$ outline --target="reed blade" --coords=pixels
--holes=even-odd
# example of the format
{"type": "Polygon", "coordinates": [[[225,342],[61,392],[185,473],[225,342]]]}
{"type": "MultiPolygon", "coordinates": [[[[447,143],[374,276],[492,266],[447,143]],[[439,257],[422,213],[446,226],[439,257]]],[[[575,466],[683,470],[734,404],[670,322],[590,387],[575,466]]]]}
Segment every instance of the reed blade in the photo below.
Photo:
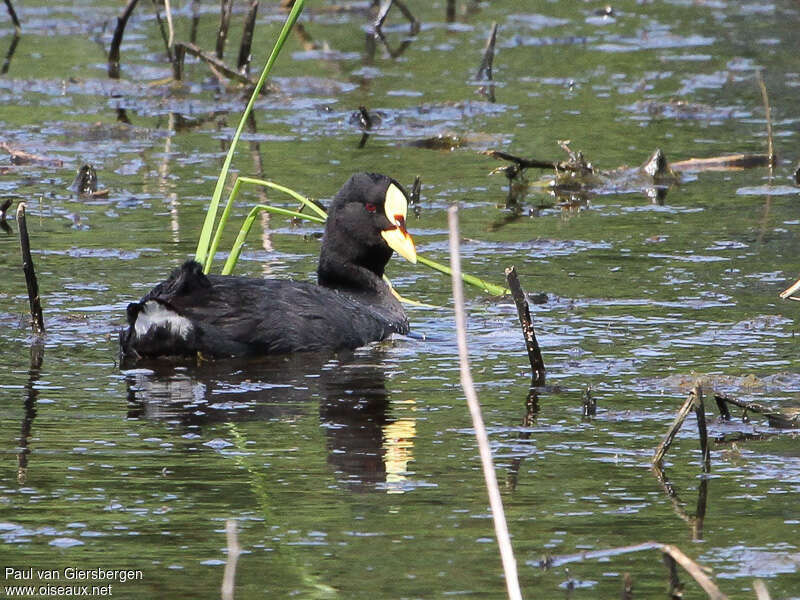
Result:
{"type": "Polygon", "coordinates": [[[302,11],[305,0],[296,0],[289,14],[256,85],[241,118],[232,140],[215,187],[202,229],[195,256],[196,261],[204,265],[204,272],[208,272],[210,268],[210,261],[207,261],[216,217],[221,198],[236,148],[240,137],[258,96],[294,24],[302,11]]]}

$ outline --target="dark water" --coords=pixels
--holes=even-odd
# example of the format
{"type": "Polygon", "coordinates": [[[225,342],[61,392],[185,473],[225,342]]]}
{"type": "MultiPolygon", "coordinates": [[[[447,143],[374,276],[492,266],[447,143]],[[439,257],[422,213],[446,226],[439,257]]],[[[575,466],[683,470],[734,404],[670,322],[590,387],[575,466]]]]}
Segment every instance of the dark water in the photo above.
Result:
{"type": "MultiPolygon", "coordinates": [[[[402,56],[367,52],[365,13],[314,5],[304,24],[322,49],[306,51],[294,37],[275,69],[276,92],[261,99],[234,164],[240,174],[268,177],[326,202],[353,171],[379,170],[410,184],[416,174],[424,180],[420,219],[409,223],[422,254],[447,262],[445,208],[460,203],[464,269],[499,284],[505,267],[514,263],[527,290],[547,293],[547,302],[532,308],[548,368],[548,388],[539,392],[537,413],[527,415],[528,367],[514,305],[468,289],[471,362],[491,439],[526,598],[618,598],[624,573],[630,573],[637,597],[665,597],[666,572],[656,551],[540,566],[541,559],[650,541],[675,544],[707,567],[730,597],[753,598],[752,579],[763,577],[774,598],[800,598],[800,453],[796,438],[761,421],[721,423],[709,402],[709,434],[770,433],[766,440],[713,445],[703,528],[692,527],[702,483],[696,424],[689,419],[667,457],[667,474],[677,496],[670,498],[648,468],[651,454],[695,380],[701,378],[708,401],[714,390],[786,409],[800,401],[796,306],[776,296],[800,271],[800,211],[790,175],[798,161],[798,5],[786,2],[618,2],[612,18],[596,15],[604,3],[504,2],[459,6],[458,23],[447,25],[444,3],[410,5],[423,25],[402,56]],[[766,150],[766,125],[755,70],[761,68],[769,92],[779,164],[772,176],[766,169],[688,174],[657,204],[641,188],[608,190],[568,206],[532,186],[519,211],[506,210],[506,178],[488,173],[502,164],[477,152],[492,148],[549,160],[565,158],[556,141],[567,139],[601,169],[642,163],[657,146],[672,160],[766,150]],[[491,22],[499,22],[495,104],[476,93],[475,75],[491,22]],[[353,114],[361,104],[379,113],[379,124],[362,149],[353,114]],[[458,136],[460,147],[447,151],[425,149],[417,142],[439,136],[458,136]],[[581,397],[590,385],[599,407],[595,419],[582,418],[581,397]]],[[[103,583],[64,581],[65,569],[137,569],[142,579],[112,584],[114,597],[218,597],[225,558],[225,519],[236,518],[244,551],[237,569],[236,598],[375,598],[504,597],[504,587],[471,425],[460,387],[451,311],[408,307],[413,329],[428,340],[399,338],[346,355],[119,370],[114,359],[125,307],[194,251],[206,204],[246,96],[236,89],[222,90],[203,64],[189,63],[184,86],[160,83],[171,74],[149,2],[139,6],[124,38],[121,81],[106,78],[105,57],[119,2],[27,2],[18,7],[24,33],[0,83],[0,122],[8,145],[64,164],[0,165],[0,199],[26,200],[48,331],[43,346],[31,345],[15,221],[0,239],[0,453],[0,566],[57,570],[62,585],[103,583]],[[81,163],[92,162],[108,197],[78,198],[67,189],[81,163]]],[[[238,268],[243,274],[312,278],[318,249],[314,228],[273,217],[255,232],[238,268]]],[[[403,295],[438,306],[450,305],[449,279],[396,260],[389,274],[403,295]]],[[[284,17],[262,5],[253,49],[260,65],[284,17]]],[[[198,44],[213,48],[218,4],[198,3],[198,44]]],[[[176,38],[188,39],[193,6],[187,1],[175,6],[176,38]]],[[[393,50],[404,41],[407,25],[394,9],[386,33],[393,50]]],[[[0,53],[10,46],[13,28],[2,10],[0,53]]],[[[244,13],[238,5],[230,35],[237,41],[244,13]]],[[[686,598],[705,597],[685,575],[686,598]]],[[[262,201],[252,189],[245,201],[262,201]]]]}

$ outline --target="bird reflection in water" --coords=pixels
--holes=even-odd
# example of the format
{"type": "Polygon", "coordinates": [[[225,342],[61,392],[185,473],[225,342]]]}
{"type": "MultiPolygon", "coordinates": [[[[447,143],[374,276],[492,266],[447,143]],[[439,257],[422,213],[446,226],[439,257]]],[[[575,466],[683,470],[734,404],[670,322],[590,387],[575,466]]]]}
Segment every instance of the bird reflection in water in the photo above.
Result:
{"type": "Polygon", "coordinates": [[[352,355],[331,360],[330,356],[296,355],[245,360],[221,360],[194,366],[138,362],[137,368],[125,371],[128,393],[129,417],[164,420],[196,432],[207,424],[226,422],[289,420],[307,415],[310,402],[318,401],[320,419],[326,438],[327,460],[339,481],[355,491],[382,489],[389,493],[403,493],[412,483],[407,477],[408,464],[412,462],[416,423],[414,418],[394,418],[391,407],[403,406],[402,413],[413,409],[414,400],[392,401],[386,387],[385,366],[374,352],[368,356],[352,355]]]}

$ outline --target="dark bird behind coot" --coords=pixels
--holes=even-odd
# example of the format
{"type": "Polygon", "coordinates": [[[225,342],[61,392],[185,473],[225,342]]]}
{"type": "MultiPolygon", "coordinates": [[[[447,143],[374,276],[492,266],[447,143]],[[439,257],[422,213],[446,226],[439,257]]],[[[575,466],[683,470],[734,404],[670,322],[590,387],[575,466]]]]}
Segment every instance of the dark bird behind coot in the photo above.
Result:
{"type": "Polygon", "coordinates": [[[201,355],[205,357],[247,356],[312,351],[333,351],[356,348],[396,333],[405,334],[409,329],[408,320],[400,303],[382,277],[393,250],[411,262],[417,262],[414,244],[406,229],[407,197],[399,183],[385,175],[360,173],[352,176],[336,195],[330,207],[319,258],[318,284],[288,280],[205,275],[199,262],[190,260],[174,271],[167,280],[154,287],[140,302],[129,304],[127,311],[128,326],[120,332],[121,353],[124,359],[201,355]]]}

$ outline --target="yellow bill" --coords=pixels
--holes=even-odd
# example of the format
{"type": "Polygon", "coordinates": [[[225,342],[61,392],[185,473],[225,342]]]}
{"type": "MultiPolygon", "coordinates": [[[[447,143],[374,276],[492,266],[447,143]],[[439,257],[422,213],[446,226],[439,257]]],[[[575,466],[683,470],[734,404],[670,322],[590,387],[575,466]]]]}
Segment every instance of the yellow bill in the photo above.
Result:
{"type": "Polygon", "coordinates": [[[407,198],[395,184],[390,184],[386,193],[384,207],[386,217],[396,227],[380,232],[383,238],[392,249],[411,263],[417,263],[417,258],[414,243],[406,228],[405,222],[407,214],[407,198]]]}

